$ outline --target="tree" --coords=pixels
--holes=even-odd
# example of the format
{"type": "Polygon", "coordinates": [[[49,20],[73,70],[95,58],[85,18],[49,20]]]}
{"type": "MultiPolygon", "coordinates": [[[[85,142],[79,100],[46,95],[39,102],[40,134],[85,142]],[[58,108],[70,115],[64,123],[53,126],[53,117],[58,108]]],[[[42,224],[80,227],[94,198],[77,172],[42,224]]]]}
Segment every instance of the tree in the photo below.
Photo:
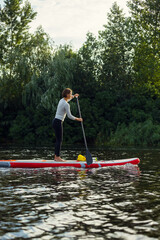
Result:
{"type": "Polygon", "coordinates": [[[47,109],[55,113],[56,107],[61,95],[62,90],[67,86],[71,88],[74,84],[74,80],[76,73],[76,68],[77,70],[76,64],[77,64],[76,60],[77,56],[72,50],[70,46],[66,45],[65,46],[61,46],[54,52],[52,58],[49,54],[49,58],[46,57],[44,67],[40,66],[40,73],[33,75],[31,80],[25,87],[23,94],[23,101],[25,105],[31,104],[36,107],[42,106],[47,109]]]}
{"type": "Polygon", "coordinates": [[[117,95],[121,95],[123,91],[129,89],[132,83],[131,78],[132,80],[131,73],[131,64],[130,64],[132,52],[131,46],[127,40],[128,32],[130,30],[129,25],[130,24],[129,19],[125,18],[123,12],[116,3],[114,3],[108,15],[108,20],[107,25],[104,25],[104,30],[99,33],[101,43],[102,61],[102,68],[100,80],[102,84],[102,86],[109,90],[109,91],[116,92],[117,95]]]}
{"type": "MultiPolygon", "coordinates": [[[[29,23],[35,18],[36,14],[32,9],[30,3],[26,1],[22,7],[22,0],[4,0],[4,7],[0,9],[0,57],[1,55],[0,61],[1,65],[0,66],[0,89],[1,101],[7,102],[8,101],[12,101],[20,97],[24,84],[25,86],[25,78],[20,78],[18,73],[17,77],[17,66],[19,70],[21,65],[25,66],[27,62],[25,58],[25,46],[30,38],[29,29],[29,23]]],[[[23,71],[25,70],[23,67],[23,71]]]]}
{"type": "Polygon", "coordinates": [[[134,63],[133,63],[135,74],[135,79],[136,89],[139,88],[145,92],[149,92],[153,95],[160,95],[160,40],[159,42],[160,36],[160,4],[159,0],[133,0],[128,3],[131,12],[131,16],[135,31],[136,40],[135,51],[134,63]]]}
{"type": "Polygon", "coordinates": [[[79,62],[79,73],[81,73],[81,78],[78,80],[82,83],[78,84],[81,89],[83,88],[83,93],[85,97],[90,96],[90,98],[94,98],[98,85],[98,78],[100,63],[100,59],[99,46],[98,42],[96,38],[92,33],[88,32],[86,36],[86,40],[78,52],[79,62]]]}

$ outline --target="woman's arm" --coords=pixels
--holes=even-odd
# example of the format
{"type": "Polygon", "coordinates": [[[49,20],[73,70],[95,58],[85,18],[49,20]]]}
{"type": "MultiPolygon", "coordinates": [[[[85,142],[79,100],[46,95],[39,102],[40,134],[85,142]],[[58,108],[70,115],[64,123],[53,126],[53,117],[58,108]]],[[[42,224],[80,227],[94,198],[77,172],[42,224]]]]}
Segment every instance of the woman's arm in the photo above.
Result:
{"type": "Polygon", "coordinates": [[[65,108],[68,118],[70,118],[72,120],[76,120],[76,116],[75,118],[71,113],[70,109],[70,105],[67,103],[65,104],[65,108]]]}
{"type": "Polygon", "coordinates": [[[72,115],[70,109],[70,105],[68,103],[65,105],[65,109],[68,117],[69,118],[72,120],[81,121],[79,122],[83,121],[82,118],[77,118],[72,115]]]}

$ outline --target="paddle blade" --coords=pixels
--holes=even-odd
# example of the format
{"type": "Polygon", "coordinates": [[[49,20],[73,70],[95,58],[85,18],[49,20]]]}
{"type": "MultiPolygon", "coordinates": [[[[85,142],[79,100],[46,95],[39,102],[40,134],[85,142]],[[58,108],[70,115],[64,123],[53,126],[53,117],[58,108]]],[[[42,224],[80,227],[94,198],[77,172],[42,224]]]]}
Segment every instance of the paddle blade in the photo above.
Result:
{"type": "Polygon", "coordinates": [[[93,163],[93,160],[91,155],[88,149],[86,149],[86,157],[87,165],[89,165],[93,163]]]}

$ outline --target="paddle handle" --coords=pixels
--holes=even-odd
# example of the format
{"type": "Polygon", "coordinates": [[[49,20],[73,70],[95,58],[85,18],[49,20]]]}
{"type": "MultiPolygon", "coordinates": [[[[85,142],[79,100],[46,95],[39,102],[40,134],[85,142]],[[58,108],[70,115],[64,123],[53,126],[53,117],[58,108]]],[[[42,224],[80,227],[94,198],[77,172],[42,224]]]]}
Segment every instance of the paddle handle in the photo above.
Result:
{"type": "MultiPolygon", "coordinates": [[[[81,125],[83,134],[85,146],[87,151],[88,148],[86,138],[84,128],[83,122],[82,120],[81,125]]],[[[77,100],[77,104],[80,118],[82,118],[80,107],[78,97],[76,98],[77,100]]]]}

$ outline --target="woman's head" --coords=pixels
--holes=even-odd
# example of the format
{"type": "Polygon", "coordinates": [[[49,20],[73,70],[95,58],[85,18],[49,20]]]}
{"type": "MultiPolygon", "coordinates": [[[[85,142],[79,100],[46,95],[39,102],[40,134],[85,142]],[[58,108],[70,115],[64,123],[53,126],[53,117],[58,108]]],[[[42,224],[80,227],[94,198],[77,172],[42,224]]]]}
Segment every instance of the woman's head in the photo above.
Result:
{"type": "Polygon", "coordinates": [[[72,95],[72,90],[69,88],[65,88],[67,89],[64,89],[62,93],[62,97],[65,98],[70,99],[72,95]]]}

